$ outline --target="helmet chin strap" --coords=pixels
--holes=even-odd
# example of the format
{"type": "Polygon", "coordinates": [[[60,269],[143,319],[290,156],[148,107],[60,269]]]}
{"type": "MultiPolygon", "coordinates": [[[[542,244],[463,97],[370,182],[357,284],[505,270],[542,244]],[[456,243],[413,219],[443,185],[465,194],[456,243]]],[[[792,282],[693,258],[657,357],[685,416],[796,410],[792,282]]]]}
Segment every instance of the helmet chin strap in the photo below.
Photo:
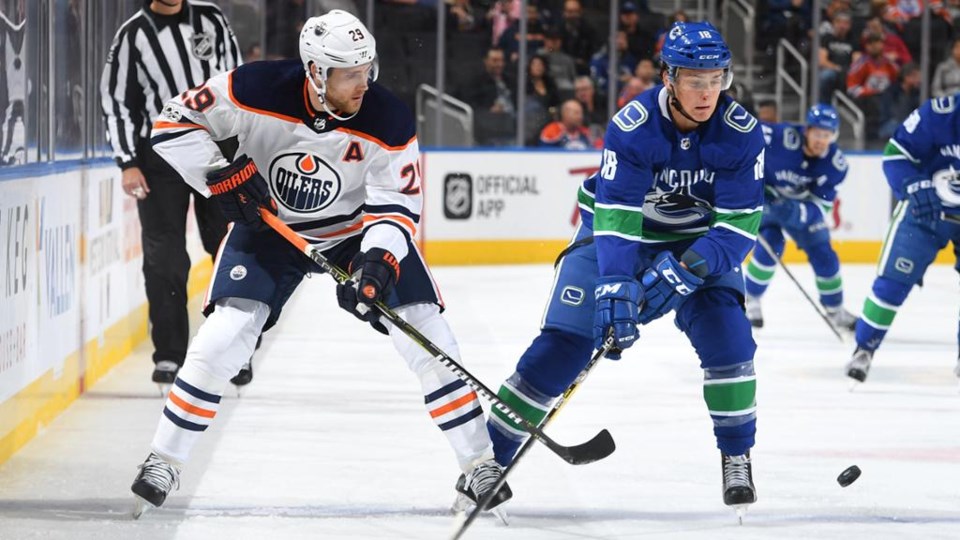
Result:
{"type": "Polygon", "coordinates": [[[358,114],[359,110],[348,116],[343,117],[336,114],[329,108],[325,94],[326,90],[324,82],[323,88],[317,85],[314,77],[308,67],[307,74],[307,78],[311,86],[316,93],[319,100],[324,111],[332,117],[340,121],[346,121],[352,118],[358,114]]]}
{"type": "Polygon", "coordinates": [[[688,114],[682,106],[678,99],[676,97],[672,89],[672,82],[671,85],[671,89],[668,89],[668,93],[670,97],[670,105],[679,112],[682,116],[691,121],[697,124],[698,126],[704,122],[695,119],[688,114]]]}

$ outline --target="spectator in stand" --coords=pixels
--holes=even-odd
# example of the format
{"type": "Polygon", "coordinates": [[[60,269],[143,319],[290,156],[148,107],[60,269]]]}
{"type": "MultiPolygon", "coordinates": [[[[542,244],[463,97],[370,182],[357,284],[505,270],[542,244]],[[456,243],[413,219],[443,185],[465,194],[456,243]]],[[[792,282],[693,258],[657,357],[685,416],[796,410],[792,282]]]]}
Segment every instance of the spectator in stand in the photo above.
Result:
{"type": "Polygon", "coordinates": [[[524,139],[526,143],[535,145],[537,137],[543,127],[553,117],[554,113],[560,102],[556,86],[548,71],[548,64],[542,56],[536,55],[530,58],[527,67],[525,117],[525,132],[524,139]]]}
{"type": "Polygon", "coordinates": [[[881,140],[889,139],[908,116],[920,106],[920,94],[921,72],[916,63],[909,63],[903,67],[900,76],[900,83],[891,89],[891,118],[880,127],[879,134],[881,140]]]}
{"type": "Polygon", "coordinates": [[[945,60],[938,65],[933,78],[932,87],[932,95],[935,97],[944,97],[960,93],[960,37],[953,41],[951,53],[951,57],[945,60]]]}
{"type": "Polygon", "coordinates": [[[640,94],[647,89],[643,81],[636,77],[632,77],[628,79],[618,97],[617,104],[618,108],[621,108],[640,94]]]}
{"type": "Polygon", "coordinates": [[[559,30],[548,28],[544,34],[544,46],[536,53],[545,58],[549,67],[549,73],[553,80],[562,99],[570,99],[574,94],[574,80],[577,75],[575,62],[571,56],[562,51],[562,38],[559,30]]]}
{"type": "Polygon", "coordinates": [[[653,57],[656,40],[655,36],[649,33],[640,23],[640,16],[637,4],[628,0],[622,5],[619,17],[619,28],[626,33],[628,45],[628,49],[633,56],[638,59],[643,58],[649,58],[653,57]]]}
{"type": "Polygon", "coordinates": [[[503,34],[512,23],[520,18],[520,10],[522,5],[520,0],[497,0],[490,8],[486,15],[487,23],[491,29],[491,45],[497,44],[503,34]]]}
{"type": "Polygon", "coordinates": [[[758,101],[757,106],[757,118],[762,122],[770,124],[775,123],[779,123],[779,115],[777,103],[775,100],[769,99],[758,101]]]}
{"type": "Polygon", "coordinates": [[[656,68],[652,60],[648,58],[644,58],[639,61],[634,71],[634,76],[643,83],[644,90],[651,88],[658,84],[656,68]]]}
{"type": "Polygon", "coordinates": [[[844,84],[851,65],[860,55],[850,31],[851,27],[851,17],[849,12],[841,11],[834,13],[832,23],[832,33],[821,36],[819,54],[819,90],[820,102],[829,103],[834,90],[841,88],[844,84]]]}
{"type": "Polygon", "coordinates": [[[594,139],[590,131],[584,124],[584,117],[583,108],[577,100],[566,100],[561,107],[560,120],[547,124],[540,133],[540,145],[544,147],[554,147],[569,150],[584,150],[594,148],[602,148],[602,142],[594,139]]]}
{"type": "Polygon", "coordinates": [[[837,13],[842,12],[850,13],[852,8],[851,0],[831,0],[823,12],[821,19],[821,23],[818,32],[820,36],[830,35],[834,33],[833,20],[837,13]]]}
{"type": "Polygon", "coordinates": [[[883,43],[883,55],[899,67],[913,61],[912,55],[902,39],[894,32],[889,30],[883,23],[882,19],[878,16],[868,19],[862,38],[862,47],[866,50],[866,39],[868,35],[875,34],[880,36],[883,43]]]}
{"type": "Polygon", "coordinates": [[[892,117],[891,87],[897,83],[899,70],[884,54],[884,39],[880,34],[873,33],[866,36],[865,52],[851,67],[847,80],[847,93],[852,96],[867,118],[867,137],[873,140],[879,138],[878,128],[892,117]]]}
{"type": "Polygon", "coordinates": [[[471,4],[470,0],[454,0],[449,4],[448,27],[462,33],[466,33],[479,30],[482,22],[477,12],[471,4]]]}
{"type": "Polygon", "coordinates": [[[579,0],[565,0],[562,15],[562,25],[560,29],[562,36],[563,50],[574,59],[579,74],[589,74],[591,56],[599,47],[599,39],[597,33],[583,18],[583,10],[579,0]]]}
{"type": "Polygon", "coordinates": [[[598,90],[602,93],[613,92],[619,92],[623,85],[632,77],[638,61],[630,52],[627,47],[627,37],[625,31],[619,30],[616,35],[615,42],[617,48],[618,64],[617,71],[618,75],[616,84],[611,85],[608,80],[609,76],[610,55],[608,49],[608,45],[604,45],[592,58],[590,64],[590,75],[596,81],[598,90]]]}
{"type": "Polygon", "coordinates": [[[511,133],[511,129],[515,129],[514,121],[516,108],[516,83],[504,69],[506,63],[503,49],[492,48],[487,51],[483,61],[484,71],[461,87],[456,93],[457,97],[472,107],[474,111],[475,134],[478,142],[483,145],[498,145],[509,144],[516,139],[511,133]]]}
{"type": "MultiPolygon", "coordinates": [[[[527,49],[531,53],[540,49],[544,43],[544,29],[540,19],[539,11],[536,4],[529,3],[526,10],[527,16],[527,49]]],[[[506,29],[500,37],[498,48],[503,49],[511,65],[515,66],[519,56],[520,26],[521,21],[517,19],[506,29]]]]}
{"type": "Polygon", "coordinates": [[[581,104],[584,115],[584,122],[593,132],[602,134],[605,130],[608,120],[606,103],[596,92],[593,80],[588,76],[578,76],[574,83],[575,99],[581,104]]]}

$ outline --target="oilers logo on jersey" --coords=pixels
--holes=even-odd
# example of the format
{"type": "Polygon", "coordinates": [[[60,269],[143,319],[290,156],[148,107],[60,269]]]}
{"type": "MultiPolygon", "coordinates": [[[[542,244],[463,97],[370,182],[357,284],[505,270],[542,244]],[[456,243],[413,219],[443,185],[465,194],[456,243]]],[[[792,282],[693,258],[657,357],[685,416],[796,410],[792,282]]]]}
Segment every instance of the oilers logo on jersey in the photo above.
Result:
{"type": "Polygon", "coordinates": [[[271,162],[269,170],[269,185],[277,201],[292,212],[303,213],[313,213],[324,209],[334,202],[339,194],[341,187],[341,177],[338,171],[321,158],[311,153],[297,152],[285,152],[274,158],[271,162]]]}

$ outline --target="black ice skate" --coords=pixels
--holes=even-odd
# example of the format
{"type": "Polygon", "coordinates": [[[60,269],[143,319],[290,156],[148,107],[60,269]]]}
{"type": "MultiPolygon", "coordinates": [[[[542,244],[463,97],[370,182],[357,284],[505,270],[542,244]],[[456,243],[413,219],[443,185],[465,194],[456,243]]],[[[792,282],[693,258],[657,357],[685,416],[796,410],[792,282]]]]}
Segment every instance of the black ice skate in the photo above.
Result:
{"type": "MultiPolygon", "coordinates": [[[[251,383],[253,378],[253,366],[252,368],[253,354],[251,358],[245,363],[234,377],[229,380],[236,387],[238,396],[239,398],[241,395],[241,388],[251,383]]],[[[260,348],[262,340],[262,335],[258,337],[254,353],[260,348]]]]}
{"type": "Polygon", "coordinates": [[[761,328],[764,326],[764,322],[759,298],[749,295],[745,295],[745,309],[746,315],[752,327],[757,328],[761,328]]]}
{"type": "Polygon", "coordinates": [[[872,360],[873,352],[859,347],[854,352],[852,358],[846,367],[847,371],[847,376],[860,383],[865,382],[869,371],[872,360]]]}
{"type": "Polygon", "coordinates": [[[732,456],[722,454],[723,494],[724,503],[736,510],[740,524],[748,506],[756,502],[757,498],[756,491],[752,478],[752,467],[749,452],[745,454],[732,456]]]}
{"type": "Polygon", "coordinates": [[[155,363],[155,368],[152,374],[152,382],[157,383],[162,397],[166,396],[175,380],[180,367],[176,362],[167,360],[160,360],[155,363]]]}
{"type": "Polygon", "coordinates": [[[131,487],[136,499],[136,504],[133,514],[133,519],[138,519],[146,510],[158,507],[162,505],[170,491],[179,487],[180,468],[168,462],[155,453],[151,452],[145,462],[139,466],[139,472],[131,487]]]}
{"type": "Polygon", "coordinates": [[[838,329],[854,333],[856,325],[857,317],[841,306],[827,308],[829,307],[824,306],[827,318],[834,327],[838,329]]]}
{"type": "MultiPolygon", "coordinates": [[[[479,503],[499,481],[503,474],[503,469],[495,460],[491,459],[478,464],[468,475],[461,474],[455,487],[459,495],[453,506],[454,512],[466,512],[468,508],[479,503]]],[[[507,523],[506,516],[500,506],[512,497],[512,492],[508,484],[504,483],[485,510],[489,511],[495,515],[505,524],[507,523]]]]}

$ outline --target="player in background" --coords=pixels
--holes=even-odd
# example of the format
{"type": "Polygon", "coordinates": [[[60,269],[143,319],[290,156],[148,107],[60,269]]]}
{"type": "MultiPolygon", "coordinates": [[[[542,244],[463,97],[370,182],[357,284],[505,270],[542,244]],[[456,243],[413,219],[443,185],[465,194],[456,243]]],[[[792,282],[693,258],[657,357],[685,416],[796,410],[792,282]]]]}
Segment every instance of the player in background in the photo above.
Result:
{"type": "MultiPolygon", "coordinates": [[[[766,143],[764,178],[765,199],[764,212],[759,232],[779,258],[784,250],[786,232],[806,254],[814,271],[820,302],[834,327],[853,331],[856,318],[843,308],[843,290],[839,259],[830,242],[828,218],[831,214],[838,186],[846,177],[848,166],[843,154],[835,142],[839,132],[840,120],[835,108],[824,104],[816,104],[807,111],[805,126],[786,123],[761,125],[766,143]]],[[[752,326],[759,328],[764,324],[760,301],[774,275],[777,262],[758,241],[746,270],[746,311],[752,326]]]]}
{"type": "MultiPolygon", "coordinates": [[[[856,322],[856,348],[846,368],[848,376],[860,382],[866,381],[874,353],[878,349],[896,314],[914,285],[921,284],[924,273],[939,251],[952,241],[955,254],[960,253],[960,124],[959,95],[933,99],[923,104],[902,123],[884,149],[883,167],[887,180],[899,202],[894,210],[890,227],[884,242],[878,267],[878,274],[864,303],[861,317],[856,322]]],[[[954,373],[960,378],[960,355],[954,373]]],[[[956,268],[960,272],[960,257],[956,268]]]]}
{"type": "MultiPolygon", "coordinates": [[[[300,37],[301,59],[252,63],[218,76],[168,102],[155,124],[152,141],[157,152],[194,188],[218,201],[232,225],[218,254],[205,308],[206,319],[192,342],[166,402],[148,456],[132,486],[138,502],[137,517],[146,508],[159,506],[178,483],[180,472],[197,441],[215,417],[227,382],[252,352],[259,335],[275,324],[285,303],[305,275],[321,269],[262,221],[258,209],[266,207],[321,249],[325,257],[354,274],[354,281],[336,288],[339,305],[386,334],[420,381],[427,411],[448,439],[463,472],[461,492],[476,500],[498,481],[503,471],[495,461],[477,394],[404,334],[373,314],[372,304],[381,300],[459,362],[458,344],[442,315],[440,294],[413,240],[422,207],[419,172],[419,153],[413,114],[389,91],[375,82],[378,67],[374,37],[356,17],[339,9],[305,21],[300,37]],[[230,162],[221,154],[216,142],[238,137],[238,157],[230,162]]],[[[510,497],[506,485],[495,503],[510,497]]]]}
{"type": "MultiPolygon", "coordinates": [[[[638,326],[674,311],[676,326],[685,333],[698,354],[704,373],[703,393],[722,457],[723,501],[739,510],[756,501],[750,457],[756,431],[754,353],[756,348],[743,307],[743,280],[739,267],[754,244],[762,213],[764,142],[757,120],[723,92],[732,83],[731,54],[719,31],[707,22],[673,24],[662,50],[662,83],[632,100],[614,116],[607,129],[600,171],[583,183],[578,194],[582,223],[559,265],[540,332],[501,387],[497,395],[535,424],[543,419],[554,400],[572,381],[610,335],[614,340],[613,360],[639,340],[638,326]]],[[[526,436],[509,418],[494,411],[488,424],[498,462],[507,466],[526,436]]]]}

